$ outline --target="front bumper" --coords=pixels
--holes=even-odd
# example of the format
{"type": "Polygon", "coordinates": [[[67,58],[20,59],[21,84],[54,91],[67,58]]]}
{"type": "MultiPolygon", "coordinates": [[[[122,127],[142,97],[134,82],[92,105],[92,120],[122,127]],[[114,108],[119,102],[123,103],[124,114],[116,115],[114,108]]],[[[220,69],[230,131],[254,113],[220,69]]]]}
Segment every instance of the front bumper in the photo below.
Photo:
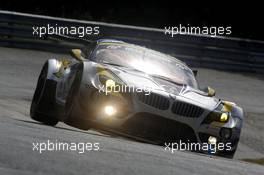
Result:
{"type": "MultiPolygon", "coordinates": [[[[119,97],[110,95],[100,94],[96,88],[89,88],[84,91],[82,96],[81,105],[87,120],[91,122],[117,130],[134,136],[141,137],[145,139],[153,141],[159,144],[163,144],[166,142],[172,142],[199,143],[199,144],[208,143],[208,138],[211,136],[216,137],[218,142],[228,143],[229,141],[232,148],[229,152],[235,151],[239,138],[241,128],[236,127],[236,125],[232,124],[232,117],[229,122],[224,124],[219,123],[203,124],[203,122],[206,117],[213,109],[206,109],[200,106],[189,99],[180,96],[175,99],[171,98],[167,92],[154,92],[147,96],[141,93],[125,94],[121,95],[125,98],[120,99],[119,97]],[[107,105],[111,105],[111,104],[117,108],[117,114],[110,116],[104,115],[103,108],[107,105]],[[230,138],[226,139],[221,136],[221,131],[223,128],[227,128],[231,130],[231,134],[230,138]]],[[[223,150],[222,153],[226,154],[223,150]]]]}

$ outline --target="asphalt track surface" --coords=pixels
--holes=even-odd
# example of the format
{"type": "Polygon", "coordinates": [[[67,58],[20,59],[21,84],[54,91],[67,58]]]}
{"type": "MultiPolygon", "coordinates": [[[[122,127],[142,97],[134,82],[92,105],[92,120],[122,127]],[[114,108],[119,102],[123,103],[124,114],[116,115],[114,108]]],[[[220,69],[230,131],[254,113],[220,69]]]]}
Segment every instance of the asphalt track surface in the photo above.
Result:
{"type": "Polygon", "coordinates": [[[263,145],[264,141],[264,92],[264,82],[262,78],[254,75],[222,72],[208,69],[199,69],[198,79],[201,86],[209,85],[213,87],[217,90],[217,96],[234,101],[241,105],[245,109],[246,115],[245,121],[238,149],[234,160],[181,151],[177,151],[173,153],[165,151],[164,147],[149,144],[141,143],[123,138],[111,136],[94,131],[82,131],[60,123],[55,127],[51,127],[43,125],[30,119],[29,114],[30,103],[41,67],[45,60],[54,57],[62,58],[68,56],[44,52],[18,49],[0,48],[0,162],[0,175],[11,174],[89,174],[159,174],[201,174],[205,175],[220,174],[239,174],[243,175],[248,174],[253,175],[255,174],[264,175],[264,166],[249,163],[238,160],[244,158],[257,158],[264,157],[264,149],[263,145]],[[55,142],[80,143],[84,142],[99,143],[100,147],[99,151],[87,151],[81,154],[76,151],[45,151],[41,153],[33,149],[33,143],[40,142],[47,142],[47,140],[55,142]]]}

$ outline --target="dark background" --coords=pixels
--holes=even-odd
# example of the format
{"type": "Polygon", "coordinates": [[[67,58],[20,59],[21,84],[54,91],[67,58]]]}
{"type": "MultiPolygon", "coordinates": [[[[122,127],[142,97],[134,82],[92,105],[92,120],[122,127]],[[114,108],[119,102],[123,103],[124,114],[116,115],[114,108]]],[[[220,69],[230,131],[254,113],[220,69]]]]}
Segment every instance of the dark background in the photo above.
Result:
{"type": "Polygon", "coordinates": [[[259,40],[264,40],[263,27],[263,19],[264,15],[263,5],[259,4],[249,4],[251,3],[240,5],[242,3],[230,5],[230,3],[222,1],[220,3],[216,1],[211,1],[211,7],[189,3],[188,5],[184,5],[178,6],[177,1],[165,2],[159,2],[153,1],[147,2],[143,1],[139,2],[133,1],[128,1],[125,3],[121,3],[117,1],[91,1],[87,0],[73,1],[56,1],[52,2],[48,1],[16,1],[8,1],[0,2],[0,9],[5,10],[45,15],[68,18],[98,21],[149,27],[163,28],[166,26],[177,26],[180,24],[194,26],[225,26],[232,26],[232,37],[249,38],[259,40]]]}

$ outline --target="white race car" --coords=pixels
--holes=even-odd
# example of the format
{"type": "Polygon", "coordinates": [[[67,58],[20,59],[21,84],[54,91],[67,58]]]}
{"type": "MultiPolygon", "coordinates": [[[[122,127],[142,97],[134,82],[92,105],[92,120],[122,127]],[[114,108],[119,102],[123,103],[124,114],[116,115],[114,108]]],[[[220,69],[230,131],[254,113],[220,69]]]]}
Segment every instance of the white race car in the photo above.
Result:
{"type": "Polygon", "coordinates": [[[31,107],[30,114],[32,118],[45,124],[54,126],[60,121],[64,122],[72,126],[84,129],[94,128],[116,132],[150,141],[159,144],[174,142],[197,143],[201,144],[211,142],[229,144],[229,149],[219,150],[218,148],[215,154],[227,157],[233,157],[236,150],[240,135],[243,119],[243,110],[234,103],[221,100],[216,98],[214,90],[208,87],[206,90],[200,90],[196,81],[194,72],[185,63],[171,56],[149,49],[120,41],[103,39],[92,43],[83,50],[74,49],[70,52],[74,59],[49,59],[42,68],[32,102],[31,107]]]}

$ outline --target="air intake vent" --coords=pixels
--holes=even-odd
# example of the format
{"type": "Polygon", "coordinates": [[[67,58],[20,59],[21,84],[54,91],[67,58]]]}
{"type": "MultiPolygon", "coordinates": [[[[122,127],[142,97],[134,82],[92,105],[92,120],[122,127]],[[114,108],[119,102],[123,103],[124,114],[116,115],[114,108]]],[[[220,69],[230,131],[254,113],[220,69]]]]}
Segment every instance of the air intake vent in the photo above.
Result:
{"type": "Polygon", "coordinates": [[[176,102],[173,103],[172,108],[173,109],[171,109],[173,113],[181,116],[193,118],[198,118],[204,111],[203,109],[197,106],[192,105],[187,103],[181,102],[176,101],[176,102]]]}
{"type": "Polygon", "coordinates": [[[147,95],[144,93],[138,93],[138,96],[139,100],[146,104],[158,109],[162,110],[166,110],[168,109],[170,104],[169,100],[165,97],[162,96],[154,93],[149,93],[151,94],[147,95]]]}
{"type": "Polygon", "coordinates": [[[162,116],[157,115],[150,113],[138,113],[128,119],[122,126],[124,130],[124,132],[126,132],[132,135],[156,142],[161,143],[164,147],[164,142],[171,143],[177,142],[188,143],[197,143],[197,139],[194,130],[188,125],[183,123],[168,119],[162,116]]]}

